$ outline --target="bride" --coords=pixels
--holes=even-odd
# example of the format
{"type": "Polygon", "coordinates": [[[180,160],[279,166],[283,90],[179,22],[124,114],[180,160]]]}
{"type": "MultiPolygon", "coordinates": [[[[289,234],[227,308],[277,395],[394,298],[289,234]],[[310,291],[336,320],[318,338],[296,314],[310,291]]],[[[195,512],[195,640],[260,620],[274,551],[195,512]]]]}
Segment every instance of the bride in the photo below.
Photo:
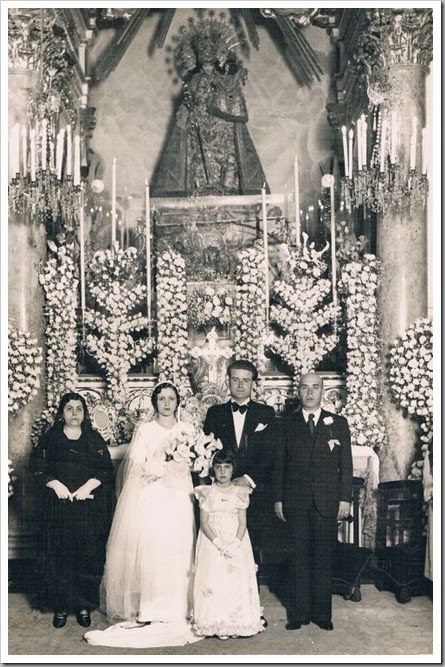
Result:
{"type": "Polygon", "coordinates": [[[180,398],[176,387],[171,382],[162,382],[155,387],[151,399],[156,414],[152,421],[143,423],[137,428],[118,473],[122,485],[107,546],[106,562],[100,589],[101,609],[105,612],[110,623],[129,621],[104,631],[88,632],[85,637],[90,643],[113,645],[137,645],[142,639],[141,628],[146,628],[148,640],[160,621],[165,635],[166,624],[173,624],[170,629],[187,629],[191,606],[193,557],[196,537],[193,504],[193,488],[189,466],[186,462],[166,461],[166,450],[175,434],[189,426],[178,421],[176,416],[180,398]],[[104,638],[108,631],[119,628],[125,631],[118,636],[104,638]],[[133,628],[134,643],[131,638],[133,628]]]}

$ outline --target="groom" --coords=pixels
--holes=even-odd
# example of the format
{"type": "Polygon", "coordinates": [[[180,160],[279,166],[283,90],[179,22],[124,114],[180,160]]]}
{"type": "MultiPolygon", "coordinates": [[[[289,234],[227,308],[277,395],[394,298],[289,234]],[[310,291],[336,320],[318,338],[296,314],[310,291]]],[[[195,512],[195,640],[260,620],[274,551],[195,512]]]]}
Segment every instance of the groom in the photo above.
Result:
{"type": "Polygon", "coordinates": [[[234,484],[252,488],[251,502],[247,512],[247,524],[256,563],[259,564],[261,544],[264,523],[263,518],[266,512],[270,512],[266,490],[266,484],[270,479],[271,462],[276,426],[275,415],[273,407],[251,400],[251,393],[258,376],[258,372],[254,364],[247,360],[238,360],[229,365],[227,371],[229,379],[230,399],[227,403],[211,406],[208,410],[203,429],[206,434],[213,433],[216,438],[220,439],[224,447],[237,452],[237,477],[234,484]]]}

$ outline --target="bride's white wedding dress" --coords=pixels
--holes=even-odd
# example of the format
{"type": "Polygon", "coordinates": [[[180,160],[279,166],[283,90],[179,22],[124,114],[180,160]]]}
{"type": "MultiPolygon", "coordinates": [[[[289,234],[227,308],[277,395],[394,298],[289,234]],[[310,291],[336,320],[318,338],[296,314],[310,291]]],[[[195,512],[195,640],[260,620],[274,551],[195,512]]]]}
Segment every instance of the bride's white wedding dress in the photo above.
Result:
{"type": "Polygon", "coordinates": [[[191,629],[189,619],[192,602],[194,545],[196,537],[193,506],[193,487],[188,464],[164,460],[169,437],[177,430],[187,428],[188,424],[178,423],[169,430],[153,420],[138,427],[118,472],[122,485],[107,546],[106,564],[100,590],[102,608],[112,626],[104,631],[89,631],[84,638],[90,643],[99,645],[140,648],[154,646],[177,646],[200,640],[191,629]],[[138,627],[136,621],[152,623],[138,627]]]}

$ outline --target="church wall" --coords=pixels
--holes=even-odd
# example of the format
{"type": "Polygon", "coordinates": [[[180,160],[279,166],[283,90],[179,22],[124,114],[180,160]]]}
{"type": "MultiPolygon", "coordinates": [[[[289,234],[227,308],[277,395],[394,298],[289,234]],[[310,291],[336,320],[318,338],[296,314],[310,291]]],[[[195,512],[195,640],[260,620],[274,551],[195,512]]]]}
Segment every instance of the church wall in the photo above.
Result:
{"type": "MultiPolygon", "coordinates": [[[[325,106],[329,99],[334,51],[326,31],[311,26],[303,32],[316,52],[324,74],[321,82],[315,81],[311,88],[303,87],[298,84],[265,25],[258,25],[260,41],[259,50],[250,47],[249,56],[243,58],[249,73],[244,89],[249,115],[248,128],[260,158],[272,193],[294,192],[293,164],[296,153],[299,161],[300,199],[301,209],[317,202],[321,175],[319,163],[323,162],[326,169],[332,154],[332,133],[327,123],[325,106]]],[[[117,190],[119,195],[126,191],[142,194],[146,175],[150,180],[164,141],[174,107],[174,99],[181,93],[181,81],[175,83],[166,59],[168,55],[165,47],[172,42],[172,38],[186,21],[191,10],[177,10],[163,49],[156,49],[152,55],[147,54],[158,20],[157,16],[148,17],[115,70],[102,82],[91,89],[90,104],[96,108],[97,123],[91,146],[103,161],[103,178],[106,189],[111,190],[111,175],[113,156],[117,159],[117,190]]]]}

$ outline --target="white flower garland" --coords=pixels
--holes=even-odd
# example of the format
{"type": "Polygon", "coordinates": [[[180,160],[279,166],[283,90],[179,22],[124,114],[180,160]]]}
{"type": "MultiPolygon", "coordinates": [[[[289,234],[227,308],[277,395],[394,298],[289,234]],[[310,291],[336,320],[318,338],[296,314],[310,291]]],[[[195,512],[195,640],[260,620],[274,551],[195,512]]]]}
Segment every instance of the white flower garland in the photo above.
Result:
{"type": "Polygon", "coordinates": [[[109,384],[107,390],[110,398],[118,412],[122,410],[129,396],[128,387],[128,373],[131,367],[145,359],[153,352],[155,345],[154,339],[150,337],[135,340],[132,334],[141,332],[148,327],[148,319],[139,312],[134,312],[140,305],[146,293],[146,287],[141,280],[136,248],[119,249],[117,244],[112,250],[96,251],[90,266],[91,277],[90,292],[96,299],[98,309],[87,309],[85,313],[85,324],[89,331],[86,337],[86,348],[93,355],[104,370],[109,384]]]}
{"type": "Polygon", "coordinates": [[[44,265],[39,276],[39,280],[45,292],[45,307],[47,355],[46,360],[46,381],[47,403],[49,415],[55,412],[59,403],[61,396],[68,391],[74,391],[77,385],[77,359],[76,355],[77,335],[78,281],[76,274],[76,268],[72,258],[73,245],[57,247],[52,241],[47,243],[53,254],[44,265]]]}
{"type": "Polygon", "coordinates": [[[225,287],[213,287],[208,285],[202,290],[197,289],[188,297],[188,319],[190,324],[196,328],[207,326],[213,327],[214,326],[218,327],[231,325],[233,320],[233,299],[231,294],[225,287]]]}
{"type": "Polygon", "coordinates": [[[284,243],[281,250],[284,256],[283,269],[284,278],[274,283],[272,293],[278,303],[270,308],[270,319],[277,331],[269,336],[268,342],[270,349],[282,359],[293,371],[294,383],[297,384],[302,374],[313,371],[325,356],[334,349],[338,342],[338,335],[331,331],[320,333],[321,328],[333,325],[335,318],[340,316],[340,308],[328,302],[331,291],[331,281],[324,277],[328,267],[321,257],[328,247],[327,245],[320,253],[316,251],[313,243],[308,247],[308,235],[303,233],[304,242],[300,247],[292,250],[284,243]]]}
{"type": "Polygon", "coordinates": [[[342,414],[347,417],[351,432],[352,444],[381,447],[386,445],[387,437],[382,411],[379,377],[381,370],[381,366],[378,307],[377,296],[380,285],[380,264],[374,255],[365,254],[360,261],[352,261],[342,266],[339,287],[345,293],[346,307],[347,356],[346,382],[347,392],[347,402],[342,414]]]}
{"type": "Polygon", "coordinates": [[[32,397],[37,395],[37,391],[40,385],[40,376],[42,360],[42,348],[37,345],[37,340],[29,333],[18,329],[12,320],[8,320],[8,413],[10,417],[15,417],[32,397]]]}
{"type": "MultiPolygon", "coordinates": [[[[422,455],[425,460],[427,451],[433,435],[433,334],[431,318],[419,318],[400,336],[395,340],[389,351],[389,379],[391,392],[397,404],[402,408],[407,410],[408,414],[420,421],[420,427],[422,432],[420,436],[422,455]]],[[[424,460],[414,461],[409,478],[413,479],[423,477],[424,460]]]]}
{"type": "Polygon", "coordinates": [[[261,371],[265,366],[264,347],[267,333],[266,324],[265,259],[262,243],[259,239],[252,247],[243,249],[238,255],[239,260],[235,276],[237,284],[235,298],[236,327],[235,332],[234,353],[235,359],[248,359],[261,371]]]}
{"type": "Polygon", "coordinates": [[[14,469],[12,466],[12,462],[9,458],[8,461],[8,497],[10,497],[14,494],[14,490],[13,485],[16,480],[17,479],[15,475],[13,475],[14,469]]]}
{"type": "Polygon", "coordinates": [[[183,398],[191,393],[188,371],[189,362],[188,345],[187,288],[185,262],[180,254],[171,249],[167,249],[159,254],[157,264],[157,287],[158,353],[159,381],[167,381],[174,382],[183,398]]]}

